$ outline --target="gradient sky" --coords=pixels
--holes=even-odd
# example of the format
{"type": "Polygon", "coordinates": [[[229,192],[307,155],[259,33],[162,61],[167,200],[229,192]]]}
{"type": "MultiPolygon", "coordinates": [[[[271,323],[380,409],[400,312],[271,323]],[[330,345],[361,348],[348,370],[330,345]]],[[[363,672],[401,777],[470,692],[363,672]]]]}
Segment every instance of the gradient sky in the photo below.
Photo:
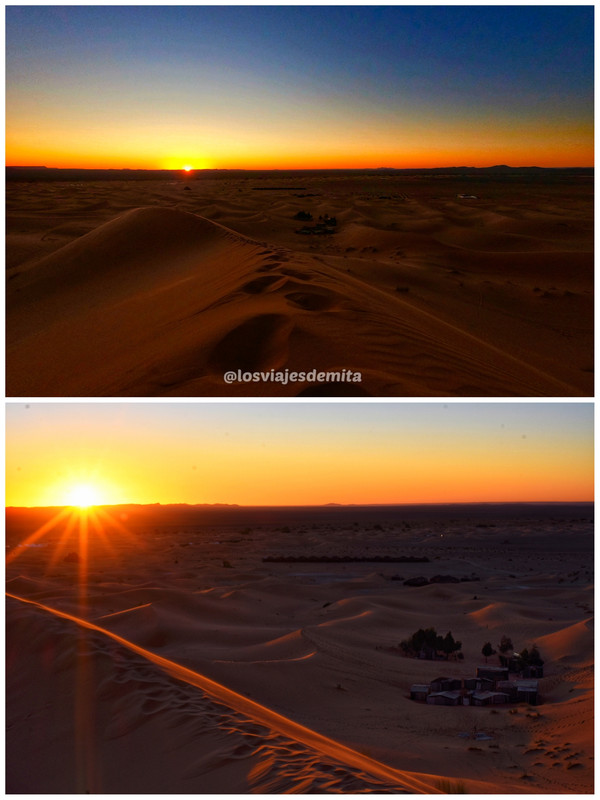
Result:
{"type": "Polygon", "coordinates": [[[483,166],[498,164],[552,166],[593,166],[593,6],[328,6],[282,7],[228,6],[9,6],[6,10],[7,64],[7,164],[12,165],[154,168],[275,168],[483,166]]]}
{"type": "Polygon", "coordinates": [[[54,403],[8,404],[6,428],[6,504],[20,506],[65,505],[74,484],[89,483],[98,488],[103,503],[140,502],[236,503],[248,505],[279,504],[529,501],[588,501],[593,499],[593,404],[488,403],[138,403],[54,403]]]}

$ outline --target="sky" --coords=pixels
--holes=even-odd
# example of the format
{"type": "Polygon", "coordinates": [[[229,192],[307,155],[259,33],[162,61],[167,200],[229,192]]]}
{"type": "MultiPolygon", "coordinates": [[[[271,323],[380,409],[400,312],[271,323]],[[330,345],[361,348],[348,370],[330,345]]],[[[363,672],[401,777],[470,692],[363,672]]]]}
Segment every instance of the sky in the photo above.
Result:
{"type": "Polygon", "coordinates": [[[92,487],[95,503],[236,503],[242,505],[307,505],[334,502],[343,504],[544,501],[589,501],[593,499],[593,403],[172,403],[8,403],[6,411],[6,505],[11,506],[70,505],[74,486],[92,487]]]}
{"type": "Polygon", "coordinates": [[[7,6],[6,11],[6,78],[7,164],[57,167],[178,169],[231,168],[266,169],[469,166],[593,166],[593,6],[7,6]]]}

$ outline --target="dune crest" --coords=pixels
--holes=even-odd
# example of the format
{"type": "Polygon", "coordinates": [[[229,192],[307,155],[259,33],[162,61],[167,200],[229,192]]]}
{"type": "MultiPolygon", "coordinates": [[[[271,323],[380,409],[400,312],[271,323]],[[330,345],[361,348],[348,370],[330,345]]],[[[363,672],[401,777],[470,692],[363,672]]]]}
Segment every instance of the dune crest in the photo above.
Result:
{"type": "MultiPolygon", "coordinates": [[[[348,792],[353,784],[352,776],[355,775],[359,787],[364,782],[383,789],[393,787],[398,792],[443,793],[433,785],[432,776],[419,776],[393,769],[288,719],[198,673],[160,656],[92,623],[44,605],[7,593],[9,599],[34,606],[63,620],[67,620],[89,631],[105,635],[121,646],[157,665],[173,678],[196,687],[221,703],[225,703],[229,710],[243,715],[246,719],[241,722],[250,722],[258,733],[262,733],[261,725],[267,726],[264,732],[268,736],[271,731],[289,738],[292,744],[288,756],[297,756],[296,751],[307,747],[326,759],[333,759],[333,763],[320,768],[325,773],[336,770],[344,775],[342,784],[348,792]]],[[[251,784],[275,766],[275,760],[274,755],[258,768],[251,769],[249,776],[251,784]]],[[[294,791],[304,791],[314,787],[318,773],[306,777],[301,785],[294,791]]],[[[128,725],[119,724],[113,736],[121,736],[132,730],[133,721],[128,725]]],[[[202,760],[198,766],[200,773],[207,770],[206,760],[202,760]]],[[[145,713],[151,713],[160,705],[155,701],[145,713]]],[[[268,781],[269,791],[273,791],[272,783],[268,781]]],[[[139,708],[144,713],[145,703],[139,708]]]]}
{"type": "MultiPolygon", "coordinates": [[[[591,295],[590,243],[582,211],[570,209],[573,221],[559,225],[556,210],[544,214],[544,201],[536,212],[487,199],[469,208],[453,199],[431,197],[426,182],[403,185],[403,191],[379,196],[373,178],[323,182],[311,177],[315,190],[304,198],[291,192],[254,192],[247,185],[220,181],[196,182],[183,199],[178,185],[126,186],[126,204],[139,197],[140,205],[124,211],[118,201],[121,185],[102,207],[90,206],[86,232],[77,239],[71,210],[65,212],[65,224],[51,228],[41,242],[30,238],[21,258],[11,258],[7,293],[7,387],[9,395],[50,396],[372,395],[377,396],[561,396],[589,394],[591,357],[588,345],[591,295]],[[361,383],[273,382],[224,383],[223,372],[237,369],[250,372],[267,370],[361,372],[361,383]],[[294,216],[305,207],[314,216],[334,214],[338,223],[333,235],[299,235],[294,216]]],[[[18,248],[23,235],[8,232],[7,243],[18,248]]],[[[26,205],[28,189],[12,186],[26,205]]]]}

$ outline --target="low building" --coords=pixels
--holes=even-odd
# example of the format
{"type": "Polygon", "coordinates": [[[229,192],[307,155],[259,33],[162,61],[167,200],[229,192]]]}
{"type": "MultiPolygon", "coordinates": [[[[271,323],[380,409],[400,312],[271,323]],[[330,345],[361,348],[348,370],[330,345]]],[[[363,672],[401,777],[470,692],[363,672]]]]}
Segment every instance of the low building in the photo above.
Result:
{"type": "Polygon", "coordinates": [[[476,674],[478,678],[486,678],[495,682],[502,680],[508,680],[509,676],[508,668],[504,667],[488,666],[477,666],[476,674]]]}
{"type": "Polygon", "coordinates": [[[450,691],[434,692],[428,695],[427,700],[428,704],[455,706],[461,704],[462,700],[462,692],[458,690],[450,691]]]}
{"type": "Polygon", "coordinates": [[[507,694],[510,702],[518,702],[518,696],[517,685],[515,681],[498,681],[496,685],[496,690],[507,694]]]}
{"type": "Polygon", "coordinates": [[[432,692],[438,692],[459,690],[462,689],[463,683],[461,679],[442,677],[438,677],[431,682],[430,686],[432,692]]]}
{"type": "Polygon", "coordinates": [[[450,688],[450,679],[447,677],[439,677],[431,681],[430,685],[431,691],[437,693],[449,690],[450,688]]]}
{"type": "Polygon", "coordinates": [[[479,706],[483,706],[507,703],[509,698],[506,693],[495,691],[486,691],[482,692],[474,692],[471,701],[473,705],[479,706]]]}
{"type": "Polygon", "coordinates": [[[427,684],[416,684],[410,687],[410,699],[425,702],[430,692],[430,686],[427,684]]]}
{"type": "Polygon", "coordinates": [[[413,684],[410,689],[410,699],[437,705],[472,705],[479,706],[521,702],[525,702],[534,705],[538,704],[538,680],[533,678],[509,680],[507,668],[491,667],[477,667],[478,677],[462,679],[440,676],[428,684],[413,684]]]}
{"type": "Polygon", "coordinates": [[[516,681],[517,695],[518,702],[526,702],[532,705],[536,705],[538,696],[538,681],[534,679],[523,679],[516,681]]]}

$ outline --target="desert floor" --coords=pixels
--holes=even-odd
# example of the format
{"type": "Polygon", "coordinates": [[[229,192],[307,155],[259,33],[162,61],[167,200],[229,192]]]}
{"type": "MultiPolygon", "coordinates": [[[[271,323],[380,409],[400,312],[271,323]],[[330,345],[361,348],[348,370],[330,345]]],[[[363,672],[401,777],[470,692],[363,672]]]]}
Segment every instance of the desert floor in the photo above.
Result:
{"type": "Polygon", "coordinates": [[[19,546],[57,511],[7,510],[7,790],[12,793],[207,793],[358,792],[593,793],[593,511],[589,504],[568,506],[513,506],[281,509],[195,509],[115,507],[69,522],[68,514],[27,547],[19,546]],[[410,701],[409,686],[440,676],[474,677],[484,642],[498,643],[502,635],[510,636],[518,650],[536,643],[545,661],[540,704],[487,707],[438,707],[410,701]],[[463,641],[464,661],[423,661],[401,657],[396,645],[419,628],[432,626],[463,641]],[[429,563],[323,562],[317,559],[330,556],[428,556],[429,563]],[[393,578],[440,574],[481,580],[412,588],[393,578]],[[314,562],[263,562],[266,556],[313,557],[314,562]],[[483,741],[459,736],[476,730],[491,737],[483,741]],[[64,561],[74,551],[80,562],[64,561]]]}
{"type": "Polygon", "coordinates": [[[591,396],[593,392],[593,180],[437,178],[328,174],[279,179],[272,173],[245,178],[228,177],[165,181],[68,182],[7,183],[7,393],[12,396],[220,396],[227,395],[520,396],[591,396]],[[305,381],[285,384],[270,382],[225,384],[224,371],[287,370],[360,371],[361,383],[305,381]],[[296,232],[326,215],[336,218],[335,234],[301,235],[296,232]],[[311,223],[293,219],[300,210],[314,215],[311,223]],[[465,192],[479,199],[458,199],[465,192]]]}

